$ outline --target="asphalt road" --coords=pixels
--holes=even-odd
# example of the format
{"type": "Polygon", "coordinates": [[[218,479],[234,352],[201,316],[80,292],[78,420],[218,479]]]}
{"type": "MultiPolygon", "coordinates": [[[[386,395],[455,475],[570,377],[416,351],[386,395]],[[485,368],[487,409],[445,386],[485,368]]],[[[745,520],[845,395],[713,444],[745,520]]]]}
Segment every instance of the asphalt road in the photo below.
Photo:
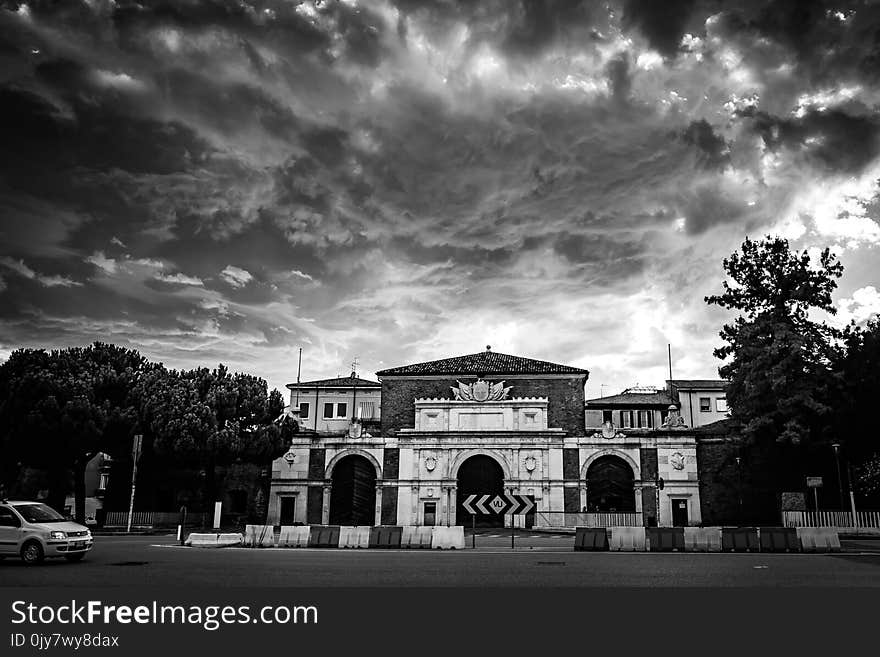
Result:
{"type": "Polygon", "coordinates": [[[85,586],[121,587],[142,585],[234,587],[239,586],[316,587],[371,586],[408,587],[560,587],[880,587],[880,541],[863,541],[845,545],[847,552],[836,554],[601,553],[571,551],[572,536],[519,536],[516,550],[510,550],[510,536],[501,531],[478,537],[477,548],[461,551],[389,550],[246,549],[242,548],[204,549],[179,547],[172,536],[97,537],[94,551],[81,563],[71,564],[61,559],[28,569],[13,558],[0,562],[0,586],[74,587],[85,586]]]}

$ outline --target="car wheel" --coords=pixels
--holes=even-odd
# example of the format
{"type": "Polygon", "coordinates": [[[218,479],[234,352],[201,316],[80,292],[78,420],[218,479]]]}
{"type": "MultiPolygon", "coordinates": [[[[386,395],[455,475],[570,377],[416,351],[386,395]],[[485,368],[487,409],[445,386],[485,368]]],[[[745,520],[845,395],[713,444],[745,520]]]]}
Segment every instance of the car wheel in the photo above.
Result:
{"type": "Polygon", "coordinates": [[[81,561],[84,557],[86,553],[81,553],[77,554],[73,554],[64,556],[66,560],[70,562],[77,562],[81,561]]]}
{"type": "Polygon", "coordinates": [[[28,541],[23,545],[21,552],[21,559],[25,565],[35,565],[41,563],[44,558],[44,552],[42,547],[38,541],[28,541]]]}

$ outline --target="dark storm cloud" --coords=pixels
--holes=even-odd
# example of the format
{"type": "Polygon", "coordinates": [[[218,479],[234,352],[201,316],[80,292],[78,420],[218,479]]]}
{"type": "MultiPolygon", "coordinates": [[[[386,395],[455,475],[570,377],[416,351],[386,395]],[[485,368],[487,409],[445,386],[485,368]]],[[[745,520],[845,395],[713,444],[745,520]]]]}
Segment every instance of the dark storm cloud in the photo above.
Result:
{"type": "Polygon", "coordinates": [[[867,197],[870,187],[837,189],[839,176],[868,176],[876,165],[876,103],[869,64],[877,51],[870,10],[810,5],[806,17],[759,2],[429,2],[372,2],[26,3],[0,12],[0,136],[6,156],[0,166],[0,316],[5,350],[24,343],[77,344],[99,335],[138,347],[179,367],[222,359],[282,382],[295,347],[306,345],[315,378],[336,373],[337,364],[360,354],[368,371],[383,359],[412,360],[471,350],[474,334],[521,352],[542,335],[544,356],[622,377],[671,339],[687,341],[696,353],[689,368],[707,360],[714,333],[697,299],[743,231],[770,225],[780,217],[810,214],[796,203],[812,188],[829,198],[867,197]],[[620,308],[656,307],[643,322],[620,325],[620,308]]]}
{"type": "Polygon", "coordinates": [[[753,128],[761,137],[767,147],[774,150],[782,148],[806,152],[810,158],[829,170],[851,173],[859,173],[880,154],[880,117],[867,115],[851,115],[839,110],[810,111],[800,118],[782,118],[755,111],[746,112],[744,116],[752,119],[753,128]]]}
{"type": "Polygon", "coordinates": [[[628,28],[637,28],[654,48],[663,55],[673,57],[677,54],[682,37],[687,30],[696,2],[695,0],[667,0],[660,2],[653,0],[625,0],[623,11],[623,25],[628,28]]]}
{"type": "Polygon", "coordinates": [[[715,133],[714,129],[704,118],[690,124],[682,135],[683,140],[697,149],[700,155],[700,160],[707,168],[720,168],[730,163],[729,146],[723,137],[715,133]]]}

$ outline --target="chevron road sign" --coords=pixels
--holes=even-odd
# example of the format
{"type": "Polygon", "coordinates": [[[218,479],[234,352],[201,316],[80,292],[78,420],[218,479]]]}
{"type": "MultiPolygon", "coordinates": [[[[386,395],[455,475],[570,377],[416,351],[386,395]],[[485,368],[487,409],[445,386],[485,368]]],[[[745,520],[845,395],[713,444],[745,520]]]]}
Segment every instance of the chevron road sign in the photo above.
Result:
{"type": "Polygon", "coordinates": [[[463,502],[464,509],[473,515],[512,514],[526,514],[535,509],[534,496],[526,495],[503,494],[495,495],[489,494],[485,495],[475,494],[467,497],[463,502]]]}

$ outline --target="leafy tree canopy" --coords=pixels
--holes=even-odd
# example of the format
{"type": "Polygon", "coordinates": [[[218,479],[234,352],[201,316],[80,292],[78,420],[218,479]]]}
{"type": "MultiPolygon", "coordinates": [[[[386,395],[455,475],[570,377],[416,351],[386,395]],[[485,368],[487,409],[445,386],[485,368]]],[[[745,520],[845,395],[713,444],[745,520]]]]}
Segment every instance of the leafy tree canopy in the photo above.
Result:
{"type": "Polygon", "coordinates": [[[736,319],[723,327],[720,335],[726,344],[714,350],[715,357],[729,360],[718,371],[729,382],[727,394],[733,417],[742,424],[744,436],[753,441],[770,441],[797,444],[805,440],[823,440],[828,438],[832,399],[830,388],[834,383],[832,364],[840,354],[838,343],[841,333],[828,325],[810,318],[814,311],[835,312],[831,297],[844,268],[826,248],[815,263],[807,252],[793,253],[786,239],[767,237],[757,242],[747,238],[740,250],[724,260],[723,267],[730,280],[723,281],[723,294],[706,297],[707,303],[740,312],[736,319]]]}

